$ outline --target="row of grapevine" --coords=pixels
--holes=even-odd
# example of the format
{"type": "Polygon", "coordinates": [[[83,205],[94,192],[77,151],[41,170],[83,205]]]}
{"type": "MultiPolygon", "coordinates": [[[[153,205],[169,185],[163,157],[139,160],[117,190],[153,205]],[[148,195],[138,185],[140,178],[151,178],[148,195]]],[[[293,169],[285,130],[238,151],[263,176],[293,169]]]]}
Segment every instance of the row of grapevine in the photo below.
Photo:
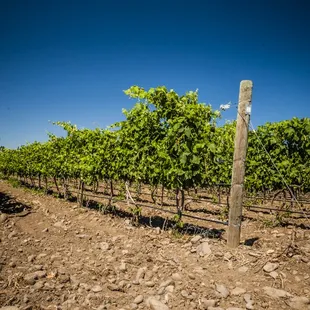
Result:
{"type": "MultiPolygon", "coordinates": [[[[69,179],[79,179],[81,184],[95,184],[102,180],[118,181],[142,183],[154,186],[162,185],[166,188],[176,190],[177,208],[182,209],[184,201],[182,199],[185,189],[208,186],[220,183],[230,184],[231,175],[235,129],[235,121],[218,127],[217,122],[221,116],[219,111],[212,110],[211,106],[198,102],[198,92],[189,92],[180,97],[174,90],[168,90],[164,87],[151,88],[147,91],[140,87],[134,86],[124,92],[130,97],[138,101],[130,111],[123,110],[126,119],[111,126],[107,129],[79,129],[70,123],[64,122],[55,122],[67,132],[66,137],[57,137],[49,133],[48,142],[42,143],[37,142],[23,146],[15,150],[4,148],[0,150],[0,172],[5,175],[14,175],[38,178],[44,182],[49,178],[65,181],[69,179]]],[[[310,191],[310,118],[294,118],[277,123],[269,123],[249,132],[249,143],[246,170],[246,186],[249,191],[277,190],[284,187],[283,178],[289,184],[297,186],[303,191],[310,191]]]]}

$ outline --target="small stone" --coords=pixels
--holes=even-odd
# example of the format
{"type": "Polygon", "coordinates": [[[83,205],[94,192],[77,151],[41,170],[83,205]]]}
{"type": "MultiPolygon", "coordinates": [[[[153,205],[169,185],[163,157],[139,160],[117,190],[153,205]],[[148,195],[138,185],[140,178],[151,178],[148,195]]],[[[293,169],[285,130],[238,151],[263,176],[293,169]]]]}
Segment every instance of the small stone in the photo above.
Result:
{"type": "Polygon", "coordinates": [[[96,285],[92,287],[91,290],[95,293],[101,292],[103,289],[100,285],[96,285]]]}
{"type": "Polygon", "coordinates": [[[166,293],[173,293],[174,289],[174,286],[172,285],[170,285],[166,287],[165,290],[166,293]]]}
{"type": "Polygon", "coordinates": [[[152,281],[146,281],[145,284],[145,286],[150,287],[154,287],[155,285],[156,284],[152,281]]]}
{"type": "Polygon", "coordinates": [[[247,303],[251,301],[252,301],[251,295],[249,294],[244,294],[243,299],[244,297],[245,302],[247,302],[247,303]]]}
{"type": "Polygon", "coordinates": [[[38,270],[40,271],[37,271],[34,273],[38,279],[40,279],[46,277],[47,274],[46,271],[44,271],[38,270]]]}
{"type": "Polygon", "coordinates": [[[269,273],[270,276],[275,279],[278,278],[279,275],[278,274],[276,271],[273,271],[269,273]]]}
{"type": "Polygon", "coordinates": [[[14,237],[17,236],[17,232],[16,231],[12,231],[14,232],[11,232],[8,236],[9,240],[10,239],[14,237]]]}
{"type": "Polygon", "coordinates": [[[59,222],[61,221],[54,223],[54,225],[53,226],[57,228],[64,228],[62,229],[66,228],[64,224],[62,223],[64,222],[59,222]]]}
{"type": "Polygon", "coordinates": [[[139,295],[134,299],[134,303],[137,304],[138,304],[142,303],[144,299],[143,295],[139,295]]]}
{"type": "Polygon", "coordinates": [[[9,267],[13,267],[12,268],[16,267],[16,263],[13,261],[9,263],[9,267]]]}
{"type": "Polygon", "coordinates": [[[37,290],[41,290],[39,289],[43,288],[45,282],[43,281],[40,281],[36,282],[33,286],[34,289],[37,290]]]}
{"type": "Polygon", "coordinates": [[[32,285],[34,285],[37,279],[37,276],[33,273],[29,274],[28,274],[24,276],[24,280],[27,284],[32,285]]]}
{"type": "Polygon", "coordinates": [[[217,303],[217,301],[215,300],[209,300],[205,298],[202,298],[201,301],[206,309],[209,309],[209,307],[215,307],[217,303]]]}
{"type": "Polygon", "coordinates": [[[254,301],[252,299],[250,294],[245,294],[244,297],[244,299],[246,303],[246,309],[249,310],[253,310],[254,308],[254,301]]]}
{"type": "Polygon", "coordinates": [[[267,287],[267,286],[263,288],[264,292],[269,296],[276,299],[279,298],[292,297],[292,295],[286,291],[278,289],[276,289],[272,287],[267,287]]]}
{"type": "Polygon", "coordinates": [[[195,275],[191,273],[189,274],[188,275],[189,279],[194,280],[195,280],[195,275]]]}
{"type": "Polygon", "coordinates": [[[301,257],[301,261],[305,263],[309,263],[309,259],[310,258],[303,256],[301,257]]]}
{"type": "Polygon", "coordinates": [[[242,288],[238,287],[234,288],[231,292],[231,295],[239,296],[247,292],[246,291],[246,290],[242,288]]]}
{"type": "Polygon", "coordinates": [[[181,292],[181,296],[185,298],[188,298],[189,295],[187,291],[183,290],[181,292]]]}
{"type": "Polygon", "coordinates": [[[222,284],[216,284],[216,292],[218,293],[219,297],[227,298],[229,296],[229,292],[227,288],[222,284]]]}
{"type": "Polygon", "coordinates": [[[198,235],[194,236],[190,241],[193,245],[194,244],[201,240],[202,238],[202,236],[198,235]]]}
{"type": "Polygon", "coordinates": [[[133,284],[137,285],[140,284],[140,280],[144,278],[146,270],[145,266],[144,268],[139,268],[137,272],[135,280],[134,279],[133,284]]]}
{"type": "Polygon", "coordinates": [[[247,272],[249,268],[245,266],[240,267],[238,270],[240,273],[247,273],[247,272]]]}
{"type": "Polygon", "coordinates": [[[48,228],[46,228],[41,231],[44,233],[48,232],[48,228]]]}
{"type": "Polygon", "coordinates": [[[149,297],[146,302],[147,304],[147,306],[151,307],[152,310],[169,310],[168,306],[163,303],[155,298],[156,297],[149,297]]]}
{"type": "Polygon", "coordinates": [[[8,218],[8,215],[3,213],[1,213],[0,216],[0,224],[5,222],[8,218]]]}
{"type": "Polygon", "coordinates": [[[263,268],[264,271],[269,273],[275,270],[280,266],[278,265],[280,264],[276,263],[267,262],[263,268]]]}
{"type": "Polygon", "coordinates": [[[180,274],[179,273],[176,273],[172,274],[172,279],[175,281],[182,281],[182,278],[180,274]]]}
{"type": "Polygon", "coordinates": [[[48,255],[46,253],[42,253],[38,255],[37,258],[38,260],[42,258],[44,258],[48,255]]]}
{"type": "Polygon", "coordinates": [[[109,243],[105,242],[101,242],[100,245],[99,244],[101,250],[103,251],[107,251],[111,248],[110,247],[109,243]]]}
{"type": "Polygon", "coordinates": [[[123,262],[122,262],[119,268],[119,270],[123,272],[127,271],[127,268],[125,263],[123,262]]]}
{"type": "Polygon", "coordinates": [[[161,288],[164,287],[164,288],[170,285],[173,285],[174,287],[175,284],[173,280],[174,279],[169,279],[161,283],[159,287],[161,288]]]}
{"type": "Polygon", "coordinates": [[[212,252],[210,246],[208,242],[204,242],[202,243],[197,247],[196,251],[198,255],[204,257],[202,256],[207,256],[211,254],[212,252]]]}
{"type": "Polygon", "coordinates": [[[224,259],[228,261],[233,258],[233,256],[230,252],[226,252],[224,255],[224,259]]]}
{"type": "Polygon", "coordinates": [[[107,284],[107,288],[112,291],[120,291],[121,290],[119,286],[115,284],[112,283],[108,285],[107,284]]]}
{"type": "Polygon", "coordinates": [[[289,302],[289,306],[293,309],[297,310],[301,310],[310,309],[309,304],[310,306],[310,302],[309,298],[305,297],[292,297],[289,302]]]}

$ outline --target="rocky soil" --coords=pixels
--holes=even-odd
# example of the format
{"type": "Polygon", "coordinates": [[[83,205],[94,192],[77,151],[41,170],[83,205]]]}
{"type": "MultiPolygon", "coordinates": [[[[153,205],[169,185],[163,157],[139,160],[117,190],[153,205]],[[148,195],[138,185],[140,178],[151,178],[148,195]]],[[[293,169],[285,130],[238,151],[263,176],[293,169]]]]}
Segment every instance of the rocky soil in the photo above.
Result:
{"type": "Polygon", "coordinates": [[[260,223],[246,220],[243,224],[243,244],[236,250],[227,248],[224,234],[222,238],[209,238],[199,235],[186,235],[176,236],[170,231],[162,231],[159,227],[133,226],[130,219],[107,214],[103,215],[97,211],[84,208],[78,208],[76,204],[49,196],[40,195],[21,188],[15,188],[3,181],[0,182],[0,310],[62,309],[70,310],[95,309],[99,310],[144,309],[162,310],[175,309],[239,310],[244,309],[252,310],[267,309],[272,310],[287,309],[310,310],[310,231],[295,227],[263,228],[260,223]]]}

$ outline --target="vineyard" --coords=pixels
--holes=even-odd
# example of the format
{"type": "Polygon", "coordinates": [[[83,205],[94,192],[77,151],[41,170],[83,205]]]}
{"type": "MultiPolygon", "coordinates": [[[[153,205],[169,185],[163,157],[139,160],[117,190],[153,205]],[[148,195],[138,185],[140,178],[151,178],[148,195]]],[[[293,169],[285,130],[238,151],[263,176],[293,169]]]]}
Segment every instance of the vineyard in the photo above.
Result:
{"type": "MultiPolygon", "coordinates": [[[[130,111],[124,110],[125,120],[114,124],[106,129],[80,129],[68,122],[56,122],[55,125],[61,126],[67,133],[65,137],[60,137],[50,134],[47,142],[42,143],[36,142],[22,146],[15,150],[2,148],[0,152],[0,171],[4,178],[13,177],[43,189],[47,193],[52,187],[59,196],[70,198],[74,192],[80,204],[85,204],[92,195],[103,194],[99,197],[108,197],[108,206],[117,198],[122,198],[135,207],[131,210],[137,217],[142,213],[143,189],[152,199],[146,202],[161,208],[168,205],[167,196],[176,209],[175,220],[180,223],[182,215],[196,202],[207,197],[211,202],[228,207],[228,199],[233,159],[235,130],[236,126],[235,122],[228,122],[222,126],[217,125],[222,113],[198,101],[198,92],[189,92],[180,97],[174,90],[168,90],[164,87],[151,88],[147,91],[136,85],[125,91],[126,95],[138,101],[130,111]],[[217,191],[211,190],[215,187],[217,191]]],[[[295,118],[275,123],[269,123],[249,131],[245,183],[247,204],[255,208],[252,202],[257,200],[273,202],[284,201],[285,207],[288,201],[291,210],[308,215],[309,198],[307,194],[310,190],[310,118],[295,118]]]]}

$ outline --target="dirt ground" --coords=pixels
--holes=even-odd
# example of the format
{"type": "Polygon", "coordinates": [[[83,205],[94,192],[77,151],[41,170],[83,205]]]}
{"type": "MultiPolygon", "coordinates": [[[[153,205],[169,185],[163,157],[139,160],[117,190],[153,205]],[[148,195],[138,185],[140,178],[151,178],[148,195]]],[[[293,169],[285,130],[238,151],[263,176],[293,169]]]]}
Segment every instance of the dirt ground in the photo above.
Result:
{"type": "Polygon", "coordinates": [[[133,226],[129,217],[112,214],[103,214],[95,210],[77,207],[75,203],[40,194],[21,188],[14,188],[4,181],[0,181],[0,309],[65,309],[70,310],[95,309],[99,310],[144,309],[162,310],[173,309],[206,309],[210,310],[265,309],[275,310],[282,309],[293,309],[306,310],[310,308],[310,229],[291,227],[264,228],[260,222],[247,219],[242,223],[242,245],[236,250],[229,249],[226,245],[226,234],[206,234],[205,231],[217,231],[214,223],[206,224],[205,230],[197,230],[198,235],[188,234],[175,235],[171,230],[164,231],[157,227],[152,227],[143,225],[133,226]]]}

